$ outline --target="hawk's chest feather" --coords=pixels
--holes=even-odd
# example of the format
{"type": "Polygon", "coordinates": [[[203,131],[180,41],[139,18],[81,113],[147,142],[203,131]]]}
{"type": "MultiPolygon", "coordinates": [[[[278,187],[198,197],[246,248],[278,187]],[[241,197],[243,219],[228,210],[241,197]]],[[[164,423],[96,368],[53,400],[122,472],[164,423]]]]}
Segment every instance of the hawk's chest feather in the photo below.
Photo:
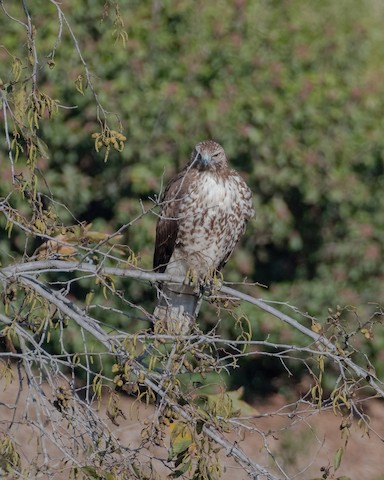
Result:
{"type": "Polygon", "coordinates": [[[202,276],[211,269],[220,268],[232,251],[239,237],[243,233],[245,224],[249,217],[252,209],[251,194],[241,177],[234,173],[220,176],[207,172],[200,172],[189,184],[184,194],[177,203],[178,209],[176,214],[178,229],[173,253],[167,268],[167,273],[176,268],[178,274],[184,274],[190,268],[202,276]]]}
{"type": "Polygon", "coordinates": [[[222,178],[218,178],[211,174],[206,173],[202,175],[193,182],[187,192],[181,208],[179,212],[179,233],[178,238],[184,246],[187,243],[191,245],[193,249],[198,248],[208,248],[212,242],[221,244],[223,236],[228,236],[236,235],[231,226],[235,222],[237,201],[236,196],[236,179],[232,177],[222,178]]]}
{"type": "Polygon", "coordinates": [[[211,174],[201,175],[191,186],[187,194],[185,205],[184,214],[189,211],[190,220],[197,219],[198,217],[201,222],[201,217],[209,217],[210,219],[222,215],[226,212],[230,213],[236,200],[235,193],[232,183],[229,179],[218,178],[211,174]]]}

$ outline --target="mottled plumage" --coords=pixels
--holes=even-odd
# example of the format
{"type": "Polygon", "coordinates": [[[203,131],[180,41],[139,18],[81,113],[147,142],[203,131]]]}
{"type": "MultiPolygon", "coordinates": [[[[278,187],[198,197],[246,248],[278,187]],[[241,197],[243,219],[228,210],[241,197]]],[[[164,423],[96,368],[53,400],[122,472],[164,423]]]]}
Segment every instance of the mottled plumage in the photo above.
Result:
{"type": "MultiPolygon", "coordinates": [[[[219,144],[213,141],[203,141],[194,148],[189,162],[183,170],[170,181],[162,197],[162,209],[157,223],[154,259],[154,270],[164,272],[180,277],[189,274],[201,280],[209,273],[220,270],[225,265],[241,235],[244,233],[247,222],[254,214],[252,202],[252,193],[245,182],[237,172],[229,167],[224,150],[219,144]]],[[[186,317],[194,319],[198,296],[192,286],[186,285],[177,286],[167,284],[162,286],[163,291],[157,308],[154,313],[155,318],[160,319],[166,318],[168,326],[175,323],[182,325],[186,317]]]]}

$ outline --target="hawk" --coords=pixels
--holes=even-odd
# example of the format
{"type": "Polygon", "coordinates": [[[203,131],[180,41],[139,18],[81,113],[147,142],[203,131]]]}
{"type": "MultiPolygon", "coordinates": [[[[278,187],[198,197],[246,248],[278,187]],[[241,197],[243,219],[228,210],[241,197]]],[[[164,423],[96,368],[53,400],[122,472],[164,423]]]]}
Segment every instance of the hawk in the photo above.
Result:
{"type": "MultiPolygon", "coordinates": [[[[223,147],[212,140],[206,140],[197,144],[193,150],[189,161],[185,168],[169,182],[161,199],[162,207],[157,224],[153,267],[155,271],[170,274],[175,277],[193,277],[202,286],[206,278],[213,275],[224,267],[240,237],[244,232],[248,221],[254,214],[252,193],[240,175],[229,166],[223,147]]],[[[201,294],[192,286],[187,284],[179,285],[168,283],[162,283],[159,301],[154,313],[155,320],[165,322],[167,331],[174,333],[187,333],[196,317],[201,294]]]]}

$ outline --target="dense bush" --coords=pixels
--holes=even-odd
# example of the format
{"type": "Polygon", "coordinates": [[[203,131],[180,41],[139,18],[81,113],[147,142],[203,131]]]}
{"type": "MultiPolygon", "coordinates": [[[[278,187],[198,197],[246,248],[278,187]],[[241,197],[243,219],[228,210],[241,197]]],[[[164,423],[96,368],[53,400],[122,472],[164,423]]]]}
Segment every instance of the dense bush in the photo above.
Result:
{"type": "MultiPolygon", "coordinates": [[[[328,308],[338,304],[354,306],[363,319],[372,311],[369,302],[379,303],[383,292],[382,236],[384,200],[383,192],[383,124],[384,90],[382,75],[384,34],[380,22],[384,7],[379,1],[362,2],[358,0],[307,2],[303,0],[274,2],[235,0],[200,1],[177,0],[161,2],[120,1],[120,11],[129,37],[119,38],[119,18],[100,1],[73,2],[63,7],[85,57],[100,103],[108,112],[110,127],[119,129],[120,120],[127,140],[123,153],[112,152],[105,164],[102,152],[97,154],[91,134],[100,130],[94,99],[70,34],[65,27],[54,58],[50,57],[60,27],[53,3],[37,0],[30,5],[39,51],[38,88],[65,107],[40,122],[39,135],[49,148],[49,159],[37,158],[38,190],[53,194],[56,210],[65,226],[81,221],[93,222],[92,229],[111,233],[141,212],[140,199],[146,209],[164,182],[183,165],[195,143],[209,137],[222,143],[233,166],[241,171],[254,192],[257,216],[224,272],[226,280],[241,281],[244,277],[269,286],[251,290],[264,298],[286,301],[325,322],[328,308]]],[[[0,77],[5,95],[21,109],[27,106],[30,70],[23,28],[0,11],[0,77]],[[13,56],[20,57],[22,70],[17,82],[12,75],[13,56]]],[[[156,216],[150,213],[126,231],[124,240],[137,255],[141,268],[151,268],[156,216]]],[[[0,238],[1,263],[6,263],[24,251],[25,235],[15,229],[9,242],[4,231],[0,238]]],[[[267,318],[248,310],[255,337],[281,333],[281,324],[269,324],[267,318]]],[[[125,282],[135,300],[150,308],[155,296],[137,282],[125,282]]],[[[2,147],[0,196],[6,197],[11,189],[6,147],[2,147]]],[[[4,0],[4,5],[14,18],[24,17],[20,3],[4,0]]],[[[15,189],[10,202],[30,215],[23,196],[15,189]]],[[[28,177],[25,155],[21,154],[15,169],[28,177]]],[[[377,353],[383,348],[384,336],[377,335],[370,347],[377,353]]],[[[209,307],[202,311],[201,322],[213,323],[209,307]]],[[[30,241],[29,255],[38,245],[30,241]]],[[[136,323],[127,324],[126,329],[138,328],[136,323]]],[[[222,328],[229,329],[230,319],[222,328]]]]}

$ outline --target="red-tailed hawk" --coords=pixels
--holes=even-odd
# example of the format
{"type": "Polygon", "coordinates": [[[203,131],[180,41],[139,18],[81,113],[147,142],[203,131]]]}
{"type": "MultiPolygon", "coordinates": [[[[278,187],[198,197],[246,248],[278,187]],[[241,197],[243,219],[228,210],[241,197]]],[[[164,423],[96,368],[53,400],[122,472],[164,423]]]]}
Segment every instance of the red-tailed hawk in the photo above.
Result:
{"type": "MultiPolygon", "coordinates": [[[[183,170],[171,180],[165,190],[161,200],[162,209],[157,223],[154,259],[154,269],[159,272],[165,272],[176,277],[189,276],[203,283],[204,278],[221,270],[228,260],[240,236],[244,233],[247,222],[254,214],[251,191],[238,173],[229,167],[224,150],[218,143],[209,140],[198,143],[193,151],[189,162],[183,170]]],[[[166,329],[173,333],[187,333],[196,315],[199,295],[194,287],[186,284],[180,285],[167,283],[162,285],[159,302],[154,313],[155,320],[165,321],[166,329]]]]}

